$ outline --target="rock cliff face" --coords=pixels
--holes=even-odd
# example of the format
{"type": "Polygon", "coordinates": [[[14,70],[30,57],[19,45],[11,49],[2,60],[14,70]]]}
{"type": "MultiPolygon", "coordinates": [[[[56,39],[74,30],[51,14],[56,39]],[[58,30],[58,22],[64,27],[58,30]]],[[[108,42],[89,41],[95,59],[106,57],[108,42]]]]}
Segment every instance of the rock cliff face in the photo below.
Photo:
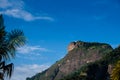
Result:
{"type": "Polygon", "coordinates": [[[58,80],[74,72],[79,69],[84,65],[88,63],[93,62],[97,60],[101,59],[102,56],[109,52],[113,50],[111,46],[107,44],[103,43],[92,43],[80,41],[76,41],[78,42],[73,42],[69,44],[68,48],[68,52],[66,56],[62,59],[58,61],[48,69],[42,72],[43,73],[38,73],[38,74],[30,78],[27,78],[27,80],[58,80]]]}
{"type": "Polygon", "coordinates": [[[76,42],[71,42],[68,47],[68,52],[74,49],[76,44],[76,42]]]}

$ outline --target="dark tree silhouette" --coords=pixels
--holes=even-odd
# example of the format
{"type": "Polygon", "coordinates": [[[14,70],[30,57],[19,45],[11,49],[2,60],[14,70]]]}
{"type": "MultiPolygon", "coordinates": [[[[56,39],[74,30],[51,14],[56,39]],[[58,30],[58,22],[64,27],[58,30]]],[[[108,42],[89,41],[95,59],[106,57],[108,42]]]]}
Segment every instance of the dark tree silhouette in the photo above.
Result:
{"type": "Polygon", "coordinates": [[[10,60],[10,59],[15,57],[15,52],[17,48],[23,46],[24,45],[26,41],[23,31],[19,30],[15,29],[17,30],[12,30],[11,32],[7,32],[5,29],[4,22],[2,15],[0,15],[0,80],[4,80],[5,77],[9,77],[10,78],[12,74],[14,67],[13,63],[7,64],[7,61],[10,60]]]}

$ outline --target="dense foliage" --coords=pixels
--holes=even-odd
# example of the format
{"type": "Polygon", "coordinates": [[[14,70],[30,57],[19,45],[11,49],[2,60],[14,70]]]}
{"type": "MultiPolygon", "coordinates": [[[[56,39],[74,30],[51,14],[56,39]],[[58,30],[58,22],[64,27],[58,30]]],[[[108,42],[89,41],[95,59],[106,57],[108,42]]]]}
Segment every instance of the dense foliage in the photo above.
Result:
{"type": "Polygon", "coordinates": [[[111,76],[111,80],[120,80],[120,61],[118,61],[113,70],[111,76]]]}

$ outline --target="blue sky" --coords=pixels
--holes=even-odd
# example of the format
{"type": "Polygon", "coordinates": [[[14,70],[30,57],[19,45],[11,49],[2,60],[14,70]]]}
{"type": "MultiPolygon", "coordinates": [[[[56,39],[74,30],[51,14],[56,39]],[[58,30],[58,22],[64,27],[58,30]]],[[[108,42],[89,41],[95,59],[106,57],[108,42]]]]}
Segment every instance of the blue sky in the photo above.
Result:
{"type": "Polygon", "coordinates": [[[12,80],[25,80],[25,78],[33,75],[47,68],[58,60],[65,56],[67,53],[67,47],[70,42],[79,40],[93,42],[101,42],[110,44],[114,47],[118,46],[120,42],[120,37],[119,39],[120,31],[120,1],[118,0],[0,0],[0,14],[3,14],[7,31],[9,31],[15,29],[21,29],[24,31],[25,35],[27,38],[27,44],[23,47],[18,49],[17,54],[16,52],[16,57],[13,61],[15,65],[15,69],[14,74],[12,78],[12,80]]]}

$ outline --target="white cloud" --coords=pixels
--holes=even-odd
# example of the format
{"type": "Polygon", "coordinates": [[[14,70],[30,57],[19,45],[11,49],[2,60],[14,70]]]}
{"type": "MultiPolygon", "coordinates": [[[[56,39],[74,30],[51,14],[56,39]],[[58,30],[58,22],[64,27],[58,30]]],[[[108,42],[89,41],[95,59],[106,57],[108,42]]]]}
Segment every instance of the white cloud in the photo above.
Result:
{"type": "Polygon", "coordinates": [[[23,47],[17,49],[18,53],[26,54],[29,53],[33,53],[44,52],[48,52],[51,51],[45,48],[43,48],[39,46],[29,46],[27,45],[23,47]]]}
{"type": "Polygon", "coordinates": [[[11,6],[11,4],[6,0],[0,0],[0,8],[6,8],[11,6]]]}
{"type": "Polygon", "coordinates": [[[24,2],[21,0],[13,1],[15,0],[0,0],[0,8],[4,9],[11,8],[22,8],[23,5],[24,7],[24,2]],[[17,3],[18,2],[20,3],[17,3]]]}
{"type": "Polygon", "coordinates": [[[26,60],[31,61],[29,60],[36,62],[34,61],[38,61],[38,59],[40,59],[44,60],[48,57],[44,55],[48,54],[46,53],[54,53],[55,51],[42,47],[41,47],[37,45],[31,45],[33,46],[29,45],[26,45],[20,48],[17,48],[17,53],[19,54],[16,54],[16,56],[17,58],[26,60]]]}
{"type": "Polygon", "coordinates": [[[1,0],[0,3],[0,10],[1,8],[0,14],[4,14],[8,16],[13,16],[11,17],[22,19],[26,21],[40,20],[47,20],[52,21],[55,20],[51,17],[47,16],[36,16],[29,12],[25,10],[24,5],[25,7],[25,3],[21,0],[13,1],[15,0],[1,0]]]}
{"type": "Polygon", "coordinates": [[[41,72],[50,67],[48,66],[50,65],[41,65],[35,64],[31,64],[29,65],[23,65],[15,67],[15,69],[12,77],[11,80],[26,80],[27,77],[29,77],[33,76],[37,73],[41,72]]]}

